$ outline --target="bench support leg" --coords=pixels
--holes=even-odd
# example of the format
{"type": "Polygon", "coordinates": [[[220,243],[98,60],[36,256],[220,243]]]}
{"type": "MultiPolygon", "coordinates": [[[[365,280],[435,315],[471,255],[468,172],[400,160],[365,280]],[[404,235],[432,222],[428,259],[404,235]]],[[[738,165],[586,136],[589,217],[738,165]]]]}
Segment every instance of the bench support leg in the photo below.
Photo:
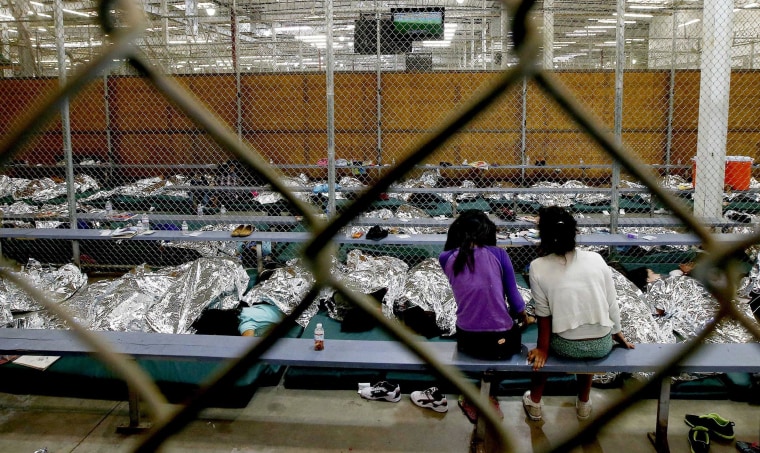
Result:
{"type": "Polygon", "coordinates": [[[116,432],[120,434],[132,434],[144,432],[150,428],[150,423],[141,423],[140,418],[140,403],[138,394],[130,387],[128,387],[129,421],[129,425],[121,425],[116,428],[116,432]]]}
{"type": "MultiPolygon", "coordinates": [[[[473,439],[472,451],[477,452],[487,452],[491,451],[489,445],[492,440],[492,434],[490,431],[484,417],[479,416],[476,423],[473,439]]],[[[491,383],[494,378],[494,373],[490,371],[486,371],[481,379],[480,390],[481,398],[488,400],[491,388],[491,383]]]]}
{"type": "Polygon", "coordinates": [[[656,429],[654,433],[648,433],[649,438],[658,453],[669,453],[668,434],[668,423],[670,398],[671,380],[670,376],[664,376],[661,381],[660,394],[658,400],[657,416],[656,429]]]}

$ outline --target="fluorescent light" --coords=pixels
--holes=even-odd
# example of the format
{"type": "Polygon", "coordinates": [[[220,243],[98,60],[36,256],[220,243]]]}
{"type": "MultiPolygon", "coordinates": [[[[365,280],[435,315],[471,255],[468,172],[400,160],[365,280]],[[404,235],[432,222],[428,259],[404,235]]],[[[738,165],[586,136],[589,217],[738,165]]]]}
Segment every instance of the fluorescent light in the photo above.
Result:
{"type": "Polygon", "coordinates": [[[34,1],[30,1],[29,3],[36,6],[44,7],[44,5],[42,3],[34,1]]]}
{"type": "Polygon", "coordinates": [[[614,29],[617,27],[613,25],[593,25],[591,26],[587,26],[584,28],[591,29],[614,29]]]}
{"type": "MultiPolygon", "coordinates": [[[[626,13],[625,12],[624,17],[641,18],[652,18],[653,16],[652,14],[640,13],[626,13]]],[[[613,13],[613,17],[617,15],[617,13],[613,13]]]]}
{"type": "Polygon", "coordinates": [[[90,17],[90,14],[88,13],[83,13],[81,12],[68,9],[63,9],[63,11],[71,14],[78,15],[84,17],[90,17]]]}
{"type": "Polygon", "coordinates": [[[286,26],[284,27],[275,27],[275,32],[279,33],[283,33],[296,32],[294,33],[303,32],[314,32],[313,27],[309,26],[286,26]]]}
{"type": "Polygon", "coordinates": [[[744,9],[751,9],[760,7],[760,3],[754,2],[749,4],[748,4],[744,6],[744,9]]]}
{"type": "Polygon", "coordinates": [[[666,7],[657,5],[658,6],[652,5],[628,5],[629,10],[630,9],[639,10],[656,10],[663,9],[666,7]]]}
{"type": "Polygon", "coordinates": [[[37,13],[38,16],[49,18],[52,18],[52,16],[44,13],[37,13]]]}
{"type": "Polygon", "coordinates": [[[0,18],[7,19],[12,19],[10,20],[16,19],[12,16],[1,14],[0,14],[0,18]]]}
{"type": "Polygon", "coordinates": [[[447,47],[451,45],[451,41],[449,40],[450,41],[443,40],[445,41],[422,41],[422,46],[425,47],[447,47]]]}
{"type": "Polygon", "coordinates": [[[214,16],[216,13],[216,9],[214,8],[207,8],[206,11],[208,16],[214,16]]]}
{"type": "Polygon", "coordinates": [[[693,19],[691,20],[677,26],[680,28],[683,27],[700,22],[700,19],[693,19]]]}

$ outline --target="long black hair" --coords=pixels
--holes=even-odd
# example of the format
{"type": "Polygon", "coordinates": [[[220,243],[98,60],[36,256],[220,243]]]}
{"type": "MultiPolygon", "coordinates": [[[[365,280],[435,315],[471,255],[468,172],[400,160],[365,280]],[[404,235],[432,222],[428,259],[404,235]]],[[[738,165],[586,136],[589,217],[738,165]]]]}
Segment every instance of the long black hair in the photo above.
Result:
{"type": "Polygon", "coordinates": [[[444,246],[444,250],[460,249],[454,262],[453,269],[455,275],[460,274],[466,265],[472,272],[474,268],[473,247],[477,246],[496,245],[496,227],[493,221],[482,211],[473,209],[463,211],[452,223],[449,228],[446,242],[444,246]]]}
{"type": "Polygon", "coordinates": [[[551,206],[539,208],[539,219],[538,226],[541,243],[541,249],[546,254],[550,254],[565,255],[566,253],[575,249],[576,245],[577,222],[570,213],[563,208],[558,206],[551,206]]]}

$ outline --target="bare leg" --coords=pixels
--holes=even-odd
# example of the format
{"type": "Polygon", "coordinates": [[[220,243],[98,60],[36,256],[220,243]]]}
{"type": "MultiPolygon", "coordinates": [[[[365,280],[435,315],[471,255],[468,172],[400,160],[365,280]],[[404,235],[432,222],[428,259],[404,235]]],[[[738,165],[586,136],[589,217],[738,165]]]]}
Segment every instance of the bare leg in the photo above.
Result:
{"type": "Polygon", "coordinates": [[[530,399],[535,403],[540,402],[542,397],[546,382],[548,377],[543,373],[535,375],[531,378],[530,399]]]}
{"type": "Polygon", "coordinates": [[[593,374],[576,374],[578,397],[581,402],[585,402],[589,401],[590,393],[592,385],[593,374]]]}

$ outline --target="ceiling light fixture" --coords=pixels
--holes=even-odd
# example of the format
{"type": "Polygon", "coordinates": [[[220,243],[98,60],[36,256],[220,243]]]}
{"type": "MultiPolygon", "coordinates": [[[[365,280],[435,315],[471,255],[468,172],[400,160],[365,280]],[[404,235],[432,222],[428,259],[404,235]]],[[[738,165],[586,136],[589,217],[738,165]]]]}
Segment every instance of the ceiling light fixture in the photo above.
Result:
{"type": "Polygon", "coordinates": [[[63,11],[70,14],[78,15],[84,17],[90,17],[90,15],[89,13],[85,13],[64,8],[64,9],[61,10],[63,11]]]}
{"type": "Polygon", "coordinates": [[[680,28],[683,27],[700,22],[700,19],[693,19],[691,20],[677,26],[680,28]]]}

